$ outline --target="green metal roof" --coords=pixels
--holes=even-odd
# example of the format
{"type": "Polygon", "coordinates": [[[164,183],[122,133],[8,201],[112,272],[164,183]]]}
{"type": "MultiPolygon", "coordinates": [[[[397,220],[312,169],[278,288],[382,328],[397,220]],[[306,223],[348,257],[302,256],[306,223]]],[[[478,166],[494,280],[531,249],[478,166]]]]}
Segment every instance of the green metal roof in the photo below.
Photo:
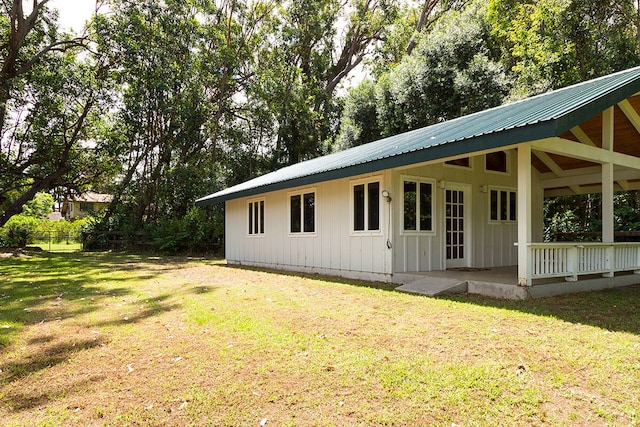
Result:
{"type": "Polygon", "coordinates": [[[595,115],[640,91],[640,66],[631,69],[462,117],[379,140],[370,143],[289,166],[196,200],[196,205],[201,206],[233,199],[335,179],[347,177],[454,156],[467,154],[560,135],[595,115]]]}

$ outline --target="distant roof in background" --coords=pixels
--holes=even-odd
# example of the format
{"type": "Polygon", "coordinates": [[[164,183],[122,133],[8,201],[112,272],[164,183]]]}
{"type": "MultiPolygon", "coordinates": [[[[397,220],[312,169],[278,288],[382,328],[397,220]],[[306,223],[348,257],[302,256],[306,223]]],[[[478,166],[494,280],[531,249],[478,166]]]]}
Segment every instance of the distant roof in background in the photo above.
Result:
{"type": "Polygon", "coordinates": [[[196,205],[202,206],[248,196],[362,174],[490,149],[551,137],[558,136],[593,116],[640,91],[640,66],[620,72],[529,98],[383,139],[339,152],[316,158],[286,167],[196,200],[196,205]]]}
{"type": "Polygon", "coordinates": [[[102,194],[89,191],[79,195],[73,195],[67,199],[74,201],[81,202],[104,203],[111,203],[113,199],[113,196],[109,194],[102,194]]]}

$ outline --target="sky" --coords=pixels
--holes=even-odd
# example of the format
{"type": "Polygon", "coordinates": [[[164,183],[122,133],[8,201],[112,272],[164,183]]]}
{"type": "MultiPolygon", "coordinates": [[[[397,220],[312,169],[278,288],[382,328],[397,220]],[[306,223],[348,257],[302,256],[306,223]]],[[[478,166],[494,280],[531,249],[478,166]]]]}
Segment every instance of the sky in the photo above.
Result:
{"type": "Polygon", "coordinates": [[[72,30],[76,33],[81,32],[85,21],[89,18],[94,11],[96,4],[96,0],[50,0],[48,6],[59,10],[59,20],[61,27],[67,30],[72,30]]]}

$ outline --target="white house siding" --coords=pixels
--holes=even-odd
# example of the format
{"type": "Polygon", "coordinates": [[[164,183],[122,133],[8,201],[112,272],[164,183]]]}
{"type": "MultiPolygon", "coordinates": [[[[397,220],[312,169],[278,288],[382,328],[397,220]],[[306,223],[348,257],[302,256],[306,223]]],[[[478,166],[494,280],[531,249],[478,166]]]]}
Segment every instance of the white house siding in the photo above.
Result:
{"type": "Polygon", "coordinates": [[[389,187],[384,184],[389,181],[389,172],[372,175],[329,181],[309,186],[271,192],[258,196],[226,201],[226,257],[229,263],[260,266],[281,269],[332,274],[348,277],[387,280],[391,273],[391,251],[386,248],[388,216],[387,204],[381,196],[380,232],[361,235],[352,232],[351,218],[353,214],[351,204],[352,181],[370,177],[379,177],[381,190],[389,187]],[[316,212],[315,233],[310,235],[289,233],[289,194],[303,190],[304,192],[315,191],[316,212]],[[248,202],[261,199],[265,200],[264,236],[248,235],[248,202]]]}
{"type": "MultiPolygon", "coordinates": [[[[517,240],[517,222],[490,222],[490,191],[492,187],[517,191],[516,153],[512,149],[508,154],[508,173],[486,172],[484,154],[470,159],[470,168],[447,165],[441,163],[412,168],[396,169],[393,174],[394,211],[399,214],[394,222],[394,272],[403,272],[441,270],[446,268],[445,253],[444,197],[446,187],[461,184],[469,187],[468,193],[471,197],[470,204],[467,197],[465,205],[467,223],[470,227],[465,234],[465,239],[472,238],[471,246],[466,246],[466,250],[471,250],[471,256],[468,261],[469,267],[497,267],[517,264],[517,248],[513,245],[517,240]],[[431,234],[409,235],[403,233],[401,217],[403,208],[402,179],[406,177],[418,177],[434,180],[435,212],[434,216],[435,232],[431,234]]],[[[540,202],[540,209],[535,210],[534,219],[542,220],[542,191],[538,189],[534,207],[540,202]]],[[[535,228],[534,235],[541,234],[541,224],[535,228]]]]}
{"type": "MultiPolygon", "coordinates": [[[[497,267],[517,264],[517,222],[490,222],[490,188],[517,190],[516,152],[512,150],[508,155],[508,173],[485,172],[484,154],[471,158],[471,168],[437,164],[386,171],[382,173],[329,181],[305,187],[299,187],[226,202],[226,257],[230,263],[290,270],[325,273],[348,277],[387,280],[395,272],[429,271],[445,269],[444,196],[445,189],[440,186],[463,185],[468,187],[468,196],[465,205],[467,220],[466,240],[471,238],[471,245],[465,248],[472,255],[468,260],[469,267],[497,267]],[[402,232],[403,203],[402,182],[403,176],[430,180],[434,185],[435,208],[434,213],[434,232],[429,234],[409,235],[402,232]],[[391,207],[381,196],[380,232],[361,235],[352,232],[352,206],[351,195],[353,182],[374,177],[380,180],[380,190],[387,189],[392,195],[391,207]],[[289,197],[290,193],[316,191],[316,232],[312,235],[289,234],[289,197]],[[265,233],[258,236],[248,234],[248,201],[265,200],[265,233]],[[392,249],[387,248],[387,238],[392,245],[392,249]],[[387,231],[391,217],[391,234],[387,231]]],[[[542,211],[543,191],[534,175],[533,207],[533,236],[535,241],[542,241],[542,211]]]]}

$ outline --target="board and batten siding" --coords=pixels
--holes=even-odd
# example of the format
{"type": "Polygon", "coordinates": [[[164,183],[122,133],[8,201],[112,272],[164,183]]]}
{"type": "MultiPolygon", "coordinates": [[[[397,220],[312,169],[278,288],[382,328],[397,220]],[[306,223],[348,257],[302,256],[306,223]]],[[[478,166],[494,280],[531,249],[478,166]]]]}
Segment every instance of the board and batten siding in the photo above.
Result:
{"type": "MultiPolygon", "coordinates": [[[[257,196],[226,201],[226,257],[229,263],[297,271],[322,273],[360,279],[390,280],[392,273],[441,270],[446,269],[445,250],[445,192],[447,188],[465,189],[467,196],[465,203],[466,222],[465,239],[468,244],[464,250],[470,254],[466,266],[486,268],[517,265],[517,221],[490,221],[490,194],[492,189],[517,192],[517,155],[512,149],[507,155],[508,173],[486,171],[484,154],[470,158],[470,168],[439,163],[385,171],[381,173],[329,181],[309,186],[271,192],[257,196]],[[402,229],[403,207],[403,182],[404,178],[424,180],[432,183],[434,200],[433,231],[429,233],[404,233],[402,229]],[[387,189],[393,198],[390,205],[380,196],[380,231],[371,233],[353,233],[353,209],[352,200],[353,184],[372,179],[380,181],[380,191],[387,189]],[[314,191],[316,204],[315,234],[293,234],[289,232],[289,198],[292,193],[306,193],[314,191]],[[248,202],[264,200],[264,235],[250,235],[248,223],[248,202]]],[[[532,197],[533,241],[543,241],[543,191],[534,175],[532,197]]]]}
{"type": "MultiPolygon", "coordinates": [[[[446,269],[445,250],[445,189],[450,188],[466,188],[468,196],[465,204],[467,229],[465,235],[472,240],[465,250],[471,250],[467,266],[484,268],[508,266],[517,264],[517,222],[490,221],[490,189],[517,191],[517,158],[515,150],[507,151],[508,173],[485,171],[485,156],[481,155],[470,158],[470,168],[439,163],[410,168],[397,169],[393,171],[393,192],[396,196],[393,203],[393,210],[398,213],[398,219],[394,221],[394,272],[407,272],[441,270],[446,269]],[[433,193],[434,201],[434,233],[404,233],[401,215],[403,211],[403,180],[414,178],[421,178],[435,183],[433,193]]],[[[534,225],[533,230],[534,241],[542,241],[543,217],[542,205],[543,190],[534,184],[532,199],[534,225]]]]}
{"type": "Polygon", "coordinates": [[[307,186],[271,192],[258,196],[226,201],[225,254],[229,263],[280,269],[331,274],[346,277],[379,280],[388,280],[392,272],[391,250],[386,247],[389,208],[384,198],[380,197],[380,232],[354,233],[352,229],[352,184],[357,181],[374,178],[380,181],[380,190],[389,189],[390,172],[329,181],[307,186]],[[289,231],[289,198],[292,193],[301,193],[315,192],[315,232],[311,234],[294,234],[289,231]],[[264,199],[264,235],[250,235],[248,223],[248,202],[264,199]]]}

